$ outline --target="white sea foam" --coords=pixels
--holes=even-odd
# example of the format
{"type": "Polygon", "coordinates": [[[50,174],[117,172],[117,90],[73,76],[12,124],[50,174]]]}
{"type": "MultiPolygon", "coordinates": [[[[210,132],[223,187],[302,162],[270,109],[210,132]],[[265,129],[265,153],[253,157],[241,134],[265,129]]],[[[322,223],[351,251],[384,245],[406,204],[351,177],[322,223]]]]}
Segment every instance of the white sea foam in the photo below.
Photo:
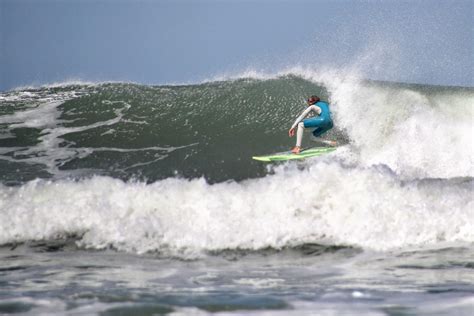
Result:
{"type": "Polygon", "coordinates": [[[106,177],[99,177],[78,181],[34,181],[17,188],[0,187],[0,244],[50,238],[72,234],[81,235],[80,244],[86,247],[96,248],[113,247],[120,250],[135,252],[159,251],[171,255],[197,255],[206,250],[279,248],[312,242],[355,246],[378,250],[386,250],[409,247],[427,247],[446,242],[474,243],[474,204],[472,194],[472,183],[454,184],[446,181],[401,183],[384,168],[347,168],[333,161],[317,160],[309,169],[298,170],[290,165],[277,170],[275,175],[237,183],[232,182],[210,185],[203,180],[166,179],[152,184],[128,183],[106,177]]]}
{"type": "MultiPolygon", "coordinates": [[[[473,177],[473,94],[453,95],[439,93],[435,98],[411,89],[383,87],[362,82],[354,75],[327,72],[321,75],[304,68],[293,68],[276,75],[295,74],[326,86],[329,92],[336,125],[346,130],[351,142],[350,147],[341,149],[330,159],[310,160],[305,170],[288,167],[278,168],[276,174],[260,179],[211,185],[202,180],[167,179],[148,185],[141,183],[126,183],[105,176],[79,181],[35,181],[16,188],[0,187],[0,243],[45,239],[72,234],[82,235],[79,244],[93,248],[114,247],[121,250],[135,252],[158,251],[173,255],[195,255],[207,250],[277,248],[313,242],[347,245],[379,250],[410,247],[425,247],[447,242],[474,242],[474,207],[471,182],[459,184],[449,180],[416,182],[412,179],[431,177],[473,177]],[[351,167],[343,167],[349,160],[351,167]]],[[[64,127],[59,121],[59,102],[45,100],[42,106],[3,116],[0,120],[10,128],[31,127],[42,129],[39,144],[14,152],[30,156],[20,161],[46,164],[50,173],[58,173],[56,162],[85,156],[96,150],[130,151],[135,149],[107,148],[73,148],[59,146],[65,134],[118,124],[130,106],[124,102],[111,119],[79,127],[64,127]]],[[[258,73],[247,72],[245,76],[259,77],[258,73]]],[[[138,150],[164,150],[156,147],[138,150]]],[[[268,79],[270,75],[263,75],[258,79],[268,79]]],[[[3,155],[1,159],[14,159],[3,155]]]]}
{"type": "Polygon", "coordinates": [[[43,128],[52,127],[56,125],[60,113],[57,109],[58,106],[64,102],[61,101],[56,101],[43,104],[35,108],[22,111],[18,111],[13,114],[0,117],[0,124],[8,124],[9,130],[16,128],[26,127],[31,128],[43,128]]]}
{"type": "MultiPolygon", "coordinates": [[[[58,167],[58,162],[64,163],[78,157],[84,157],[93,152],[88,148],[70,148],[67,146],[60,146],[64,141],[63,136],[70,133],[80,132],[104,126],[108,126],[116,124],[121,121],[124,111],[128,110],[131,106],[123,101],[123,107],[114,111],[115,117],[105,121],[101,121],[88,125],[76,127],[65,127],[61,124],[65,122],[58,119],[61,114],[59,107],[65,100],[49,102],[41,101],[45,102],[34,108],[22,111],[18,111],[11,115],[6,115],[0,118],[0,124],[6,124],[9,131],[18,128],[25,127],[41,129],[41,136],[37,138],[39,141],[36,145],[28,147],[15,151],[15,155],[20,156],[26,156],[29,158],[13,158],[9,156],[0,156],[0,159],[15,162],[19,162],[35,164],[43,164],[51,174],[60,174],[58,167]]],[[[64,96],[60,99],[66,98],[64,96]]]]}
{"type": "MultiPolygon", "coordinates": [[[[116,81],[103,81],[105,82],[97,81],[90,81],[78,79],[66,79],[66,80],[48,83],[38,84],[32,84],[19,86],[12,89],[10,91],[34,90],[36,89],[45,88],[58,88],[72,86],[92,86],[99,85],[103,83],[112,83],[116,81]]],[[[121,82],[117,82],[115,83],[119,83],[121,82]]]]}
{"type": "Polygon", "coordinates": [[[356,146],[360,154],[360,162],[365,165],[384,164],[403,176],[407,178],[438,177],[447,178],[451,177],[474,176],[474,93],[451,95],[447,92],[443,94],[432,96],[408,89],[372,86],[353,80],[330,80],[325,79],[326,84],[330,92],[337,125],[348,132],[352,144],[356,146]]]}

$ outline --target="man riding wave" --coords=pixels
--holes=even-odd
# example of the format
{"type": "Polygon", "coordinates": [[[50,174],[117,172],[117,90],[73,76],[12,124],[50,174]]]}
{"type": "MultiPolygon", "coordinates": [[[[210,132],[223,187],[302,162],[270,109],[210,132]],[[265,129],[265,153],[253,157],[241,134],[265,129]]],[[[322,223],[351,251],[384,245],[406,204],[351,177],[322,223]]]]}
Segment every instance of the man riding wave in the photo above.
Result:
{"type": "Polygon", "coordinates": [[[312,133],[314,137],[312,139],[331,146],[335,146],[338,144],[334,141],[324,140],[320,136],[325,133],[333,127],[333,122],[332,120],[328,102],[323,101],[322,102],[318,96],[311,96],[307,101],[308,106],[295,121],[289,131],[289,136],[291,137],[295,135],[295,129],[298,125],[297,134],[296,146],[292,148],[291,152],[295,154],[299,154],[301,150],[301,146],[303,135],[304,128],[315,128],[312,133]],[[305,119],[312,111],[318,115],[305,119]]]}

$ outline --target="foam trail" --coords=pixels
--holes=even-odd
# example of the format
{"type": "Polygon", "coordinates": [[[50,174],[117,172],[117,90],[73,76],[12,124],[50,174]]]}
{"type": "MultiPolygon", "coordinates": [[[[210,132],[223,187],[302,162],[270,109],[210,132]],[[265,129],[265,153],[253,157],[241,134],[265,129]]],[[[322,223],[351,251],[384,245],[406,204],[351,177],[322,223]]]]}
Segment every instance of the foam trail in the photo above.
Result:
{"type": "Polygon", "coordinates": [[[58,120],[61,112],[58,108],[64,102],[60,101],[43,104],[33,109],[19,112],[0,118],[0,123],[9,124],[9,129],[25,127],[34,128],[42,128],[42,136],[38,137],[39,143],[33,146],[15,152],[16,155],[21,155],[30,156],[30,158],[14,159],[5,156],[0,158],[4,160],[36,164],[37,163],[44,164],[52,175],[60,173],[57,165],[58,161],[67,162],[79,156],[85,158],[91,151],[64,147],[59,146],[65,141],[60,137],[66,134],[85,131],[102,126],[112,125],[117,124],[123,117],[123,112],[131,107],[126,103],[123,109],[114,110],[116,117],[106,121],[102,121],[85,126],[75,127],[64,127],[60,125],[64,121],[58,120]]]}
{"type": "Polygon", "coordinates": [[[445,242],[474,242],[474,205],[472,195],[472,181],[448,182],[444,181],[401,183],[383,168],[346,168],[337,163],[317,162],[306,170],[280,168],[275,175],[239,183],[232,182],[210,185],[201,179],[189,181],[171,178],[148,185],[141,183],[127,183],[107,177],[95,177],[90,180],[45,182],[36,180],[18,188],[0,188],[0,244],[30,240],[47,239],[74,234],[81,236],[80,245],[98,249],[110,247],[125,251],[138,252],[157,251],[171,255],[197,255],[203,251],[226,249],[252,249],[289,247],[311,242],[354,246],[378,250],[388,250],[397,248],[433,246],[445,242]]]}
{"type": "Polygon", "coordinates": [[[60,101],[55,101],[57,102],[52,102],[41,105],[33,109],[17,112],[13,114],[0,117],[0,124],[9,124],[8,128],[11,129],[26,127],[29,128],[42,128],[51,127],[55,126],[58,122],[57,120],[60,114],[60,113],[56,108],[64,102],[60,101]]]}

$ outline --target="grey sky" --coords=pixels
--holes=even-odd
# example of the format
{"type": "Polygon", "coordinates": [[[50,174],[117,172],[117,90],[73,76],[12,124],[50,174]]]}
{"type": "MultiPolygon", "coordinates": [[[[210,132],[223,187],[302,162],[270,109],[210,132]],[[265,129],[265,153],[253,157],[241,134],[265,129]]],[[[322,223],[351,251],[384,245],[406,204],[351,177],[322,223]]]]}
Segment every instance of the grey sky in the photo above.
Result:
{"type": "Polygon", "coordinates": [[[474,30],[473,25],[474,1],[459,1],[228,1],[171,0],[165,1],[19,0],[0,0],[0,90],[10,89],[17,86],[48,83],[76,79],[87,81],[130,81],[155,84],[194,82],[227,73],[236,73],[248,69],[276,72],[288,67],[299,65],[315,70],[346,67],[357,65],[366,78],[449,85],[473,85],[474,30]]]}

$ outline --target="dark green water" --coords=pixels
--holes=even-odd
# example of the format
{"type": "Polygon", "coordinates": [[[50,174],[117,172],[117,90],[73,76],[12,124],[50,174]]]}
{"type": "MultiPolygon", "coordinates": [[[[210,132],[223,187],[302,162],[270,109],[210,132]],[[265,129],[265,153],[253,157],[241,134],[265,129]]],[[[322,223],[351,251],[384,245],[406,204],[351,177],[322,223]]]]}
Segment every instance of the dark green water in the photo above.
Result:
{"type": "Polygon", "coordinates": [[[7,94],[7,101],[3,101],[0,115],[13,115],[23,110],[35,110],[54,121],[42,122],[35,126],[22,126],[11,130],[11,123],[15,122],[15,117],[4,119],[5,123],[0,125],[4,134],[13,136],[0,139],[0,147],[23,147],[5,154],[8,158],[0,161],[1,181],[13,183],[37,178],[49,178],[62,172],[83,170],[85,174],[101,174],[126,179],[134,178],[151,181],[177,175],[188,178],[204,176],[211,182],[233,179],[238,180],[265,175],[266,170],[262,165],[249,159],[252,155],[287,150],[293,143],[286,134],[295,117],[304,107],[303,101],[306,96],[317,93],[327,100],[328,96],[325,89],[305,80],[294,77],[286,77],[273,80],[244,80],[211,83],[192,86],[147,86],[128,84],[105,84],[97,86],[75,86],[27,91],[34,97],[24,97],[20,91],[7,94]],[[63,98],[68,99],[45,113],[39,112],[45,102],[63,98]],[[72,98],[66,95],[74,92],[72,98]]]}

